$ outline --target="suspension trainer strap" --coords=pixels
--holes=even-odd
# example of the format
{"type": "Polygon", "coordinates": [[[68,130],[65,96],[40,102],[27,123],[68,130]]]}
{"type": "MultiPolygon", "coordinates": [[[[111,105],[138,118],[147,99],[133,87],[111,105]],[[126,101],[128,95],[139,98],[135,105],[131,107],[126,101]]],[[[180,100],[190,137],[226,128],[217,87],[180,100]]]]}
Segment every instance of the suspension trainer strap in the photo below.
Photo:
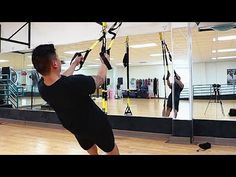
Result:
{"type": "Polygon", "coordinates": [[[129,83],[129,39],[127,35],[126,40],[126,52],[124,56],[123,61],[124,67],[128,68],[127,69],[127,106],[124,114],[127,115],[132,115],[132,112],[130,108],[130,101],[129,94],[130,96],[129,83]]]}
{"type": "Polygon", "coordinates": [[[119,29],[120,29],[120,27],[122,24],[122,22],[115,22],[108,31],[109,34],[113,35],[112,39],[111,37],[111,41],[109,45],[107,50],[107,54],[110,55],[110,51],[111,49],[117,34],[119,29]],[[117,32],[113,32],[116,30],[117,30],[117,32]]]}
{"type": "MultiPolygon", "coordinates": [[[[106,57],[105,58],[106,48],[106,30],[107,26],[106,23],[103,23],[102,26],[102,32],[104,37],[102,41],[100,56],[103,63],[105,64],[105,61],[108,61],[106,57]]],[[[105,81],[103,85],[102,86],[102,109],[105,114],[107,114],[108,110],[107,99],[107,78],[105,78],[105,81]]]]}
{"type": "Polygon", "coordinates": [[[163,80],[164,82],[164,97],[165,95],[163,106],[163,110],[162,115],[163,117],[166,110],[166,101],[167,97],[166,90],[166,80],[165,78],[166,70],[168,70],[167,66],[168,66],[167,62],[168,62],[166,58],[166,53],[164,43],[163,37],[161,32],[159,33],[162,49],[163,64],[164,72],[163,80]]]}
{"type": "MultiPolygon", "coordinates": [[[[85,53],[83,59],[84,57],[84,59],[83,63],[81,60],[79,69],[74,70],[77,71],[81,69],[90,52],[97,46],[97,44],[104,40],[106,33],[102,33],[104,34],[92,44],[89,48],[89,49],[86,50],[81,52],[75,53],[71,60],[70,65],[76,57],[82,56],[82,53],[85,53]]],[[[108,68],[111,68],[111,66],[107,59],[103,57],[103,59],[102,59],[104,63],[105,63],[108,68]]],[[[102,25],[103,28],[106,28],[107,27],[107,23],[105,22],[96,22],[101,25],[102,25]]]]}

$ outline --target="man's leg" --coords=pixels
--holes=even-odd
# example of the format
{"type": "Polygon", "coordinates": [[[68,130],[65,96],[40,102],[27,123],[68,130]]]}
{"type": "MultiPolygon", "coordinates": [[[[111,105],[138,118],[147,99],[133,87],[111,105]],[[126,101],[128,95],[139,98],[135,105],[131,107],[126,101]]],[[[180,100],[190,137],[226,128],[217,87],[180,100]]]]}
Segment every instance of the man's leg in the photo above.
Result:
{"type": "Polygon", "coordinates": [[[80,137],[78,136],[80,135],[74,134],[77,140],[81,147],[85,150],[91,155],[98,155],[97,147],[95,143],[93,141],[80,137]]]}
{"type": "Polygon", "coordinates": [[[117,145],[115,143],[115,145],[112,151],[108,152],[107,155],[119,155],[119,150],[117,145]]]}
{"type": "Polygon", "coordinates": [[[173,108],[167,107],[166,114],[166,115],[164,116],[169,117],[170,113],[172,109],[173,108]]]}
{"type": "Polygon", "coordinates": [[[91,148],[86,151],[90,154],[88,155],[98,155],[97,146],[94,144],[91,148]]]}
{"type": "Polygon", "coordinates": [[[178,111],[175,109],[174,113],[175,119],[177,116],[178,111]]]}

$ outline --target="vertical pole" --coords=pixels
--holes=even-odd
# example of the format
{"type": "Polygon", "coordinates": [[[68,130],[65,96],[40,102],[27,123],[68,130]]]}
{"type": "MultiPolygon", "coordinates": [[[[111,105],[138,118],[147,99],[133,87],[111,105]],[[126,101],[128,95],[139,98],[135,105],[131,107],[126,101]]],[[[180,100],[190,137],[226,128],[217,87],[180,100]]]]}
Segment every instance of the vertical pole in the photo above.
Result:
{"type": "Polygon", "coordinates": [[[128,106],[130,106],[130,101],[129,94],[130,96],[129,83],[129,40],[128,42],[129,39],[127,35],[127,39],[126,43],[127,41],[126,46],[127,44],[126,48],[127,52],[126,50],[127,54],[127,98],[128,96],[127,100],[128,98],[127,104],[128,102],[128,106]]]}
{"type": "MultiPolygon", "coordinates": [[[[173,63],[175,58],[174,53],[174,43],[173,30],[172,23],[170,24],[171,26],[171,48],[172,60],[171,64],[172,62],[172,73],[171,71],[172,79],[172,91],[171,89],[172,95],[172,108],[175,108],[175,96],[174,98],[175,94],[174,89],[175,86],[174,81],[175,83],[174,78],[174,63],[173,63]]],[[[172,122],[172,137],[175,133],[174,134],[175,118],[176,120],[175,115],[175,109],[172,109],[173,113],[172,122]]]]}
{"type": "MultiPolygon", "coordinates": [[[[0,39],[1,37],[1,23],[0,25],[0,39]]],[[[0,41],[0,54],[1,52],[1,39],[0,41]]]]}
{"type": "Polygon", "coordinates": [[[187,43],[188,50],[187,51],[188,53],[187,58],[188,56],[189,66],[189,117],[191,121],[191,125],[190,142],[192,145],[193,141],[193,94],[192,77],[192,66],[193,68],[192,63],[192,38],[191,27],[191,23],[189,22],[187,26],[188,29],[187,40],[188,38],[187,43]]]}
{"type": "Polygon", "coordinates": [[[31,22],[28,22],[28,48],[32,47],[31,46],[31,22]]]}

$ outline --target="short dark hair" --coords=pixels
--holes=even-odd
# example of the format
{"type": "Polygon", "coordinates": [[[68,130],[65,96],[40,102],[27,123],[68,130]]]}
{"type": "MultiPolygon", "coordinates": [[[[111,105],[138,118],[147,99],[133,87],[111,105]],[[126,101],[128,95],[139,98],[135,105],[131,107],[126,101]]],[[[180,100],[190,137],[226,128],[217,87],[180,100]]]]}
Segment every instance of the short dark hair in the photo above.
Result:
{"type": "Polygon", "coordinates": [[[32,62],[34,67],[37,71],[39,73],[42,75],[46,75],[49,74],[50,70],[50,66],[51,64],[52,58],[56,56],[56,50],[53,44],[43,44],[38,46],[33,50],[32,57],[32,62]]]}

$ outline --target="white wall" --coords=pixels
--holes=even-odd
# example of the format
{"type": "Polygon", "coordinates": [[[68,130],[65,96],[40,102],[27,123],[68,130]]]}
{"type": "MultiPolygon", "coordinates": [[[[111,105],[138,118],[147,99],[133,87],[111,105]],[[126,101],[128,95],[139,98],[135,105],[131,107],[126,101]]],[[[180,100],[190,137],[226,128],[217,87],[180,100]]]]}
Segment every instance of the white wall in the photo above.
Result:
{"type": "MultiPolygon", "coordinates": [[[[156,65],[152,66],[130,66],[130,72],[129,77],[130,81],[132,78],[139,79],[148,79],[148,78],[152,79],[157,78],[159,82],[159,92],[160,96],[164,95],[164,87],[162,77],[163,79],[163,66],[161,65],[156,65]]],[[[127,88],[127,75],[126,68],[125,68],[122,66],[121,66],[117,68],[117,78],[119,77],[123,77],[123,84],[122,88],[125,89],[127,88]]],[[[128,86],[131,87],[131,85],[128,86]]]]}
{"type": "MultiPolygon", "coordinates": [[[[193,85],[204,84],[212,84],[216,83],[223,84],[227,84],[227,69],[235,69],[236,67],[236,60],[235,62],[231,61],[218,61],[220,62],[208,63],[210,62],[198,63],[194,63],[193,66],[193,85]]],[[[130,80],[131,78],[140,79],[145,79],[149,78],[153,79],[155,76],[159,81],[159,91],[160,97],[164,97],[164,87],[163,80],[162,80],[164,72],[163,71],[163,66],[161,65],[156,65],[152,66],[130,66],[130,80]]],[[[185,88],[189,88],[189,74],[188,67],[183,66],[179,65],[175,65],[174,67],[176,71],[181,77],[181,79],[185,86],[185,88]]],[[[116,79],[114,82],[115,84],[118,77],[123,77],[123,89],[126,89],[127,82],[126,79],[126,69],[122,66],[116,68],[116,79]]],[[[169,88],[168,90],[167,88],[167,95],[170,91],[169,88]]],[[[169,65],[170,69],[171,71],[171,65],[170,67],[169,65]]]]}
{"type": "MultiPolygon", "coordinates": [[[[132,79],[131,78],[140,79],[149,79],[147,78],[153,79],[156,77],[159,81],[159,95],[160,97],[164,97],[164,84],[162,79],[164,74],[163,67],[163,65],[154,65],[152,66],[130,66],[130,81],[132,79]]],[[[110,88],[116,88],[117,82],[117,78],[119,77],[123,77],[123,84],[122,89],[126,89],[127,87],[127,79],[126,70],[127,69],[122,66],[116,67],[118,66],[113,66],[113,70],[108,71],[108,78],[110,78],[111,84],[110,83],[110,88]]],[[[184,84],[188,87],[188,70],[186,67],[182,68],[177,66],[174,68],[181,77],[184,84]]],[[[96,68],[84,68],[80,70],[75,72],[75,74],[93,75],[97,75],[98,70],[97,66],[96,68]]],[[[167,94],[169,94],[170,90],[167,86],[167,94]]],[[[171,71],[171,66],[170,68],[170,73],[171,71]]],[[[131,89],[131,84],[130,87],[131,89]]]]}
{"type": "Polygon", "coordinates": [[[227,69],[235,69],[236,67],[236,60],[235,62],[231,61],[218,61],[220,62],[202,63],[194,63],[193,66],[193,85],[202,84],[212,84],[216,83],[223,84],[227,84],[227,69]]]}

